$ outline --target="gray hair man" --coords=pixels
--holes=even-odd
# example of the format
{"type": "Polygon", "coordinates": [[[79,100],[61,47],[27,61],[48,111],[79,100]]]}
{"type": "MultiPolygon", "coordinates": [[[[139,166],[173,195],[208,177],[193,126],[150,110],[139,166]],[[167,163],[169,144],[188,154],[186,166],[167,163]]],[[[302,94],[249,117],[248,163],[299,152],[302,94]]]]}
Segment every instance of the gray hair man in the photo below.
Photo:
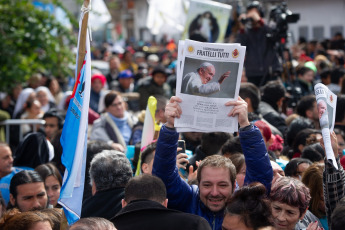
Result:
{"type": "Polygon", "coordinates": [[[95,155],[91,162],[90,169],[90,176],[93,196],[83,202],[81,217],[102,217],[106,219],[109,219],[114,216],[121,208],[121,201],[124,197],[124,189],[127,183],[132,177],[133,172],[129,161],[123,153],[115,150],[103,150],[103,151],[95,155]]]}
{"type": "Polygon", "coordinates": [[[183,77],[182,84],[181,93],[189,94],[194,95],[205,96],[210,95],[216,92],[220,91],[220,84],[222,84],[225,79],[230,76],[230,71],[225,72],[218,80],[218,81],[211,82],[214,76],[216,71],[214,65],[208,62],[203,62],[199,67],[196,72],[192,72],[187,74],[183,77]]]}

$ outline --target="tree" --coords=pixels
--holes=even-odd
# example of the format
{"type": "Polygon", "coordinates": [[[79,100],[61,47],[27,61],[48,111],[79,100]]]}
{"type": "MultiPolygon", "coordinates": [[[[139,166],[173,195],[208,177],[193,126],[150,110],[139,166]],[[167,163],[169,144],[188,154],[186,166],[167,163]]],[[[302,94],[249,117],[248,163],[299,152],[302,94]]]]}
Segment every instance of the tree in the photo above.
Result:
{"type": "Polygon", "coordinates": [[[0,90],[7,90],[17,83],[25,82],[32,74],[40,71],[44,71],[58,77],[63,77],[73,74],[68,65],[74,61],[74,56],[70,48],[76,44],[76,39],[72,36],[72,32],[68,30],[56,20],[54,16],[45,11],[35,8],[29,0],[0,0],[0,90]]]}

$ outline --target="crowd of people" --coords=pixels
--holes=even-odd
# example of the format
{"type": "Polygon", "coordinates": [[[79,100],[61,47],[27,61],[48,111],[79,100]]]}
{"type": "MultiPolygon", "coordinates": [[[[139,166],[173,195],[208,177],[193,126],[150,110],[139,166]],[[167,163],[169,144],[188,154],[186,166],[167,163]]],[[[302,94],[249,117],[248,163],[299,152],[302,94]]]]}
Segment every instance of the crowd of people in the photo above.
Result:
{"type": "MultiPolygon", "coordinates": [[[[74,229],[116,229],[120,230],[143,229],[200,229],[248,230],[252,229],[299,230],[341,230],[345,224],[345,91],[344,38],[339,32],[332,39],[321,41],[307,41],[301,37],[297,43],[284,51],[282,64],[274,47],[264,36],[270,28],[266,25],[259,5],[252,3],[240,18],[251,18],[250,22],[239,26],[237,41],[248,47],[237,101],[230,101],[225,105],[230,107],[228,116],[238,116],[239,131],[233,134],[216,132],[210,133],[176,132],[174,122],[183,112],[180,107],[181,99],[175,96],[177,47],[174,41],[166,41],[148,50],[138,46],[128,46],[124,53],[112,53],[106,46],[101,49],[94,48],[92,58],[109,62],[109,73],[103,73],[96,68],[92,69],[86,168],[81,219],[69,227],[63,220],[63,211],[58,202],[65,168],[61,162],[62,148],[60,141],[65,116],[72,93],[64,80],[42,72],[32,75],[27,82],[14,84],[13,88],[1,93],[0,110],[0,121],[11,119],[43,119],[44,125],[28,123],[21,125],[12,125],[8,131],[0,127],[0,229],[74,229]],[[326,157],[319,119],[319,111],[312,87],[319,81],[338,95],[334,130],[331,134],[331,142],[336,163],[326,157]],[[157,101],[155,120],[161,127],[156,139],[148,146],[141,146],[146,106],[149,96],[154,96],[157,101]],[[186,151],[182,153],[178,145],[179,140],[185,141],[186,151]],[[9,136],[9,142],[5,143],[5,135],[9,136]]],[[[209,71],[210,65],[206,64],[198,69],[199,74],[209,71]]]]}

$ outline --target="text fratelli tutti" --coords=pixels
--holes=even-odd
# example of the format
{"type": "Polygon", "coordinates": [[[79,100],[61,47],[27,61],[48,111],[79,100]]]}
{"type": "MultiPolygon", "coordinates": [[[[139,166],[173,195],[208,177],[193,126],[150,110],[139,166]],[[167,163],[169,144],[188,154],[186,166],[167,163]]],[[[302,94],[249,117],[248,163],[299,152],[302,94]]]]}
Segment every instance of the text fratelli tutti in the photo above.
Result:
{"type": "Polygon", "coordinates": [[[197,55],[202,56],[210,57],[223,58],[229,58],[229,53],[225,52],[221,52],[205,50],[197,50],[197,55]]]}

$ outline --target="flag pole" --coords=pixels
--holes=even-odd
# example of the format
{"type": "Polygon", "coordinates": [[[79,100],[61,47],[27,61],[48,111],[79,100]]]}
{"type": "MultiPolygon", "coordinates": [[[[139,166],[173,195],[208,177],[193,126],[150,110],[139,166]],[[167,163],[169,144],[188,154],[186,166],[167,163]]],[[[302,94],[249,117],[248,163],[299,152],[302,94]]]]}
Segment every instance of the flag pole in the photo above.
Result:
{"type": "MultiPolygon", "coordinates": [[[[79,43],[78,56],[77,71],[77,75],[78,75],[83,65],[84,60],[86,53],[86,41],[88,22],[89,13],[90,12],[86,11],[83,18],[79,38],[80,39],[79,43]]],[[[90,2],[90,0],[84,0],[83,7],[84,8],[88,9],[90,2]]]]}

